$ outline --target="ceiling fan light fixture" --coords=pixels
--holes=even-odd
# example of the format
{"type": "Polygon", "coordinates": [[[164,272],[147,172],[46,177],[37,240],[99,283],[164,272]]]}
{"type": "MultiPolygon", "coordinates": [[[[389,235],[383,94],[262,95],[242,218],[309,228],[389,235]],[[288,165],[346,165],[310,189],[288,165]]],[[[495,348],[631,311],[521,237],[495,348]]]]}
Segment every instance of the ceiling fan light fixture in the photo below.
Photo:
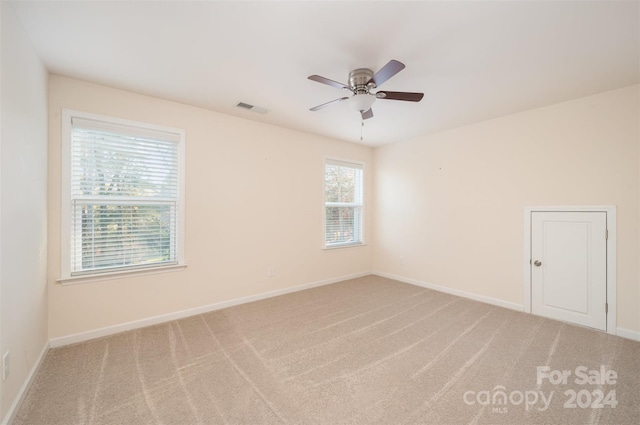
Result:
{"type": "Polygon", "coordinates": [[[368,111],[376,100],[375,96],[368,94],[363,93],[361,94],[357,94],[351,97],[349,101],[351,107],[356,110],[360,112],[368,111]]]}

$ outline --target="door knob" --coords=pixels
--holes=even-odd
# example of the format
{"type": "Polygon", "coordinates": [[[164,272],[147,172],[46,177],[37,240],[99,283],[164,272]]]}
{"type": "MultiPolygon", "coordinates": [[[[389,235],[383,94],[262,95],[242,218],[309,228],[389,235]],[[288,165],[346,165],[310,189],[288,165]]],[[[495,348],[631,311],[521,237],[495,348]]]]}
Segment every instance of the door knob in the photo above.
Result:
{"type": "Polygon", "coordinates": [[[536,267],[540,267],[542,265],[541,261],[537,260],[533,263],[536,267]]]}

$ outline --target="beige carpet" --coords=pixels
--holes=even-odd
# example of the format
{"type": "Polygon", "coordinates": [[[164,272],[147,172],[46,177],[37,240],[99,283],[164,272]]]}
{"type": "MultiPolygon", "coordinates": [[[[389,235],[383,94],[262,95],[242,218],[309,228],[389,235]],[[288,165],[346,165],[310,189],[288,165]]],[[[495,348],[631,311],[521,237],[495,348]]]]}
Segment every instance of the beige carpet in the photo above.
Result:
{"type": "Polygon", "coordinates": [[[74,345],[50,350],[13,424],[124,424],[372,424],[640,424],[640,343],[577,327],[373,276],[369,276],[74,345]],[[603,366],[609,380],[581,384],[582,367],[600,372],[603,366]],[[566,383],[552,384],[547,377],[557,378],[563,370],[571,371],[566,383]],[[536,367],[550,367],[538,385],[536,367]],[[618,373],[614,384],[611,371],[618,373]]]}

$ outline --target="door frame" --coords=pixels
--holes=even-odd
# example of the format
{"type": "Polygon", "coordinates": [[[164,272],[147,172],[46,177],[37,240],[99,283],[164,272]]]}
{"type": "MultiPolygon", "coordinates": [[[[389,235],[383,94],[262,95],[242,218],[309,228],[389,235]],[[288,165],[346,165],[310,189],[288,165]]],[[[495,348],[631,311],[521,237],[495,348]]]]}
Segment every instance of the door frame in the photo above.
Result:
{"type": "Polygon", "coordinates": [[[524,255],[523,259],[524,277],[524,313],[531,313],[532,309],[531,248],[531,231],[532,213],[537,212],[606,212],[606,225],[608,233],[608,237],[606,247],[607,256],[606,261],[606,298],[608,306],[608,311],[606,319],[606,332],[616,336],[616,319],[617,315],[616,300],[616,244],[616,205],[601,205],[599,206],[531,206],[525,207],[524,214],[524,255]]]}

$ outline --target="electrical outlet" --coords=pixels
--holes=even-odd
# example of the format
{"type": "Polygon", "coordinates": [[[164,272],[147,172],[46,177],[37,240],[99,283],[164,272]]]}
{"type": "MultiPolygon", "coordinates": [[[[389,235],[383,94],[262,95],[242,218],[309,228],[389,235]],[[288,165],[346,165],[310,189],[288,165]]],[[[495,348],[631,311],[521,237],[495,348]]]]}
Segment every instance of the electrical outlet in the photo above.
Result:
{"type": "Polygon", "coordinates": [[[10,371],[10,353],[8,350],[3,356],[2,363],[3,367],[2,371],[3,371],[2,375],[3,381],[7,379],[9,375],[10,371]]]}
{"type": "Polygon", "coordinates": [[[271,277],[275,277],[276,275],[276,268],[274,266],[270,266],[268,270],[268,276],[271,277]]]}

